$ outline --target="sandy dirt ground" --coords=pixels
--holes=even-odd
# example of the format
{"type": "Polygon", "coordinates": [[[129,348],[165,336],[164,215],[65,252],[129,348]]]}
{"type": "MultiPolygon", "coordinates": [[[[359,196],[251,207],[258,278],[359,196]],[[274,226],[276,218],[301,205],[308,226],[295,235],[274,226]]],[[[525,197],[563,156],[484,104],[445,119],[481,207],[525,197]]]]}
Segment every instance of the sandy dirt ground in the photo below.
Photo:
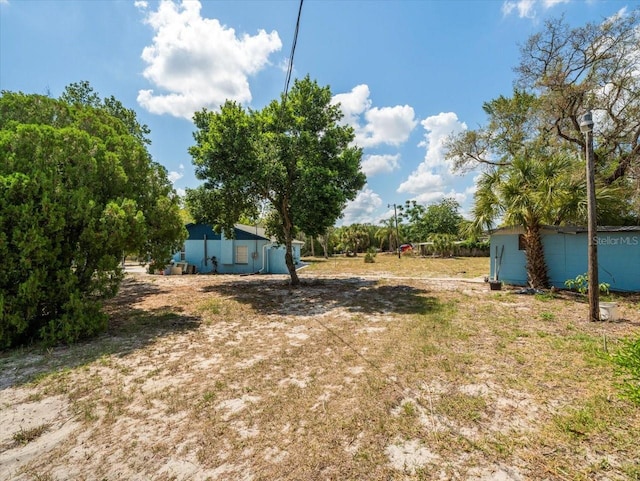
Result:
{"type": "MultiPolygon", "coordinates": [[[[324,279],[302,273],[305,289],[289,289],[286,276],[152,276],[131,268],[119,297],[109,305],[113,321],[106,335],[81,345],[44,351],[17,352],[3,358],[0,380],[0,480],[100,480],[437,479],[518,481],[528,479],[565,479],[539,469],[537,461],[515,454],[538,426],[572,400],[562,389],[550,397],[494,375],[490,361],[475,365],[461,352],[456,353],[464,368],[447,368],[448,356],[438,356],[439,367],[424,365],[409,369],[412,353],[400,345],[404,319],[431,292],[479,300],[478,313],[500,308],[524,317],[532,315],[531,296],[502,302],[479,280],[443,279],[371,279],[360,277],[324,279]],[[482,447],[510,435],[519,447],[502,456],[482,447]],[[454,399],[479,413],[476,418],[455,412],[445,399],[454,399]],[[493,308],[483,305],[493,299],[493,308]]],[[[611,338],[637,332],[639,325],[636,321],[609,326],[611,338]]],[[[614,453],[584,452],[598,462],[621,463],[614,453]]],[[[493,346],[479,347],[477,357],[491,359],[493,346]]],[[[443,340],[456,352],[462,340],[443,340]]],[[[548,379],[547,389],[556,389],[556,380],[548,379]]],[[[622,312],[628,319],[638,315],[634,312],[622,312]]],[[[625,479],[616,475],[596,479],[625,479]]],[[[525,344],[527,336],[513,340],[525,344]]]]}

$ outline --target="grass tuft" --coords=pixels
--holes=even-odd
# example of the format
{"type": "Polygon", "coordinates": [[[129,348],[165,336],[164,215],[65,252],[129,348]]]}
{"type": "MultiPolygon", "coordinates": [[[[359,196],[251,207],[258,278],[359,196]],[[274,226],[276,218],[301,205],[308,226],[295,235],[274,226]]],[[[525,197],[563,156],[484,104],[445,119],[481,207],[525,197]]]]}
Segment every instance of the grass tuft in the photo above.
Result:
{"type": "Polygon", "coordinates": [[[44,434],[50,428],[50,424],[46,423],[27,430],[21,428],[18,432],[14,433],[12,437],[14,442],[20,445],[25,445],[35,440],[44,434]]]}

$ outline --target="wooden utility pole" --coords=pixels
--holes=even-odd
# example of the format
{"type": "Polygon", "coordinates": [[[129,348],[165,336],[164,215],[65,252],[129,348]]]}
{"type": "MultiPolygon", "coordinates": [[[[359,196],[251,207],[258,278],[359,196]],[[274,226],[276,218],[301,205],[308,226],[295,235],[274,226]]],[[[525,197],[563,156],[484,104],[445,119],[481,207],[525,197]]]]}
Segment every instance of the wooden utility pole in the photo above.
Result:
{"type": "MultiPolygon", "coordinates": [[[[398,258],[400,259],[401,257],[401,253],[399,239],[398,221],[397,218],[397,207],[395,203],[393,204],[394,210],[395,227],[396,235],[396,246],[398,254],[398,258]]],[[[391,207],[391,204],[388,204],[388,208],[391,207]]]]}
{"type": "Polygon", "coordinates": [[[600,321],[599,302],[599,286],[598,271],[597,248],[598,241],[597,234],[596,199],[595,192],[595,167],[593,147],[593,129],[594,123],[592,119],[592,115],[589,110],[581,117],[580,128],[581,132],[585,134],[585,143],[587,186],[588,233],[588,286],[589,308],[589,321],[600,321]]]}

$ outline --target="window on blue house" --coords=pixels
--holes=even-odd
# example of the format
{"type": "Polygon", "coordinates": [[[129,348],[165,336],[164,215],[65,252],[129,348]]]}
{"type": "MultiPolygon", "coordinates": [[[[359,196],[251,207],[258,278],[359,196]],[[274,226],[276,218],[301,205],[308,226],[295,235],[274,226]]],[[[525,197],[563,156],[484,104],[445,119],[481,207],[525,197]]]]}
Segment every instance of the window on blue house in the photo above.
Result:
{"type": "Polygon", "coordinates": [[[184,243],[182,247],[181,246],[180,257],[180,261],[185,261],[186,259],[186,247],[184,243]]]}
{"type": "Polygon", "coordinates": [[[524,234],[519,234],[518,239],[518,249],[521,251],[525,251],[526,249],[526,239],[524,235],[524,234]]]}
{"type": "Polygon", "coordinates": [[[239,245],[241,246],[236,246],[236,264],[248,264],[248,246],[247,246],[239,245]]]}

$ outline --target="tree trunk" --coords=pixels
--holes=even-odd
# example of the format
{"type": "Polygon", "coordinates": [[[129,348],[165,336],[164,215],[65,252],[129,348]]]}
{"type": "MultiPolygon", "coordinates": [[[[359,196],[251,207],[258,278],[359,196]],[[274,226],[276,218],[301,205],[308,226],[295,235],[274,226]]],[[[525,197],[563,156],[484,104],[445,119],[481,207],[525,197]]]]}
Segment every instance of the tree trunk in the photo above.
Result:
{"type": "Polygon", "coordinates": [[[525,248],[527,276],[530,287],[540,289],[549,287],[549,279],[545,260],[541,234],[541,229],[539,224],[525,226],[525,240],[526,244],[525,248]]]}
{"type": "Polygon", "coordinates": [[[325,259],[328,259],[328,236],[321,236],[320,238],[320,242],[323,249],[325,259]]]}
{"type": "Polygon", "coordinates": [[[300,282],[295,266],[293,259],[292,250],[292,240],[289,232],[287,235],[285,246],[285,260],[291,279],[291,286],[299,286],[300,282]]]}
{"type": "Polygon", "coordinates": [[[315,257],[315,238],[311,237],[310,241],[311,243],[311,256],[314,257],[315,257]]]}
{"type": "Polygon", "coordinates": [[[292,243],[293,239],[292,232],[292,224],[290,221],[286,211],[283,214],[283,226],[285,241],[285,262],[290,275],[291,280],[290,282],[292,286],[298,286],[300,283],[295,266],[293,259],[292,250],[293,252],[292,243]]]}

